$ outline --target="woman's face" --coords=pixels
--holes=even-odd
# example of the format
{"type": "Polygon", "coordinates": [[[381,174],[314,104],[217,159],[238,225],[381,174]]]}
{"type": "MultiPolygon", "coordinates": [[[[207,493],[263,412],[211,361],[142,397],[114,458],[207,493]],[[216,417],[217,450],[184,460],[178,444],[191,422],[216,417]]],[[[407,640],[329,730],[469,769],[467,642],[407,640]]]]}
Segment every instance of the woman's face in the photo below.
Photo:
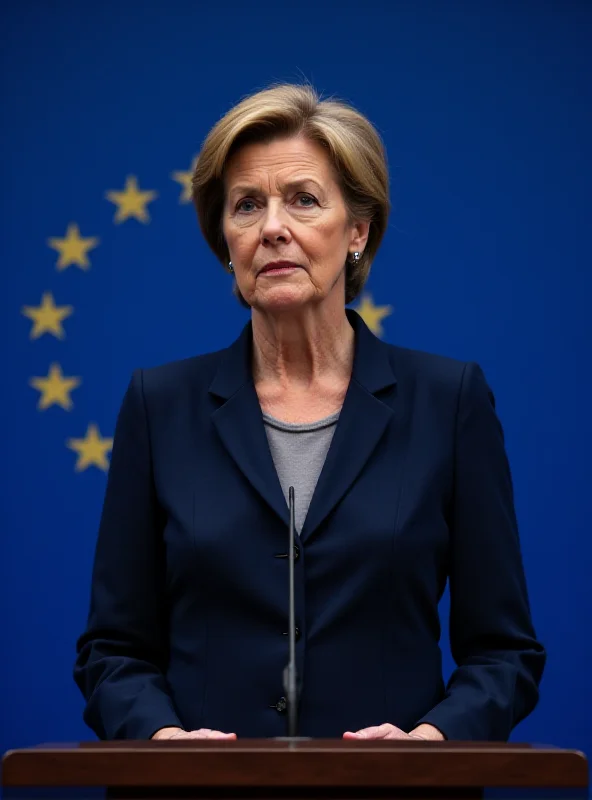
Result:
{"type": "Polygon", "coordinates": [[[225,202],[223,214],[223,231],[241,294],[252,307],[266,311],[288,309],[333,298],[343,306],[344,301],[346,257],[355,251],[363,252],[368,236],[369,222],[349,222],[345,204],[331,164],[323,147],[300,136],[246,145],[232,156],[225,170],[225,202]]]}

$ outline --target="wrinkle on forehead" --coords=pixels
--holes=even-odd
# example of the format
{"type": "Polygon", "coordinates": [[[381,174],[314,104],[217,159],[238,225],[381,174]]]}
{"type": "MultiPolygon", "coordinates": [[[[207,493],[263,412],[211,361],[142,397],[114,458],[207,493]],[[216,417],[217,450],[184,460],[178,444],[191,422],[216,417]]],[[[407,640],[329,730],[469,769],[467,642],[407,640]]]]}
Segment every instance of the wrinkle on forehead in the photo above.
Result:
{"type": "Polygon", "coordinates": [[[296,147],[286,147],[286,141],[276,141],[266,144],[251,144],[236,152],[231,158],[225,170],[224,179],[226,192],[231,192],[236,184],[247,184],[255,187],[260,186],[262,191],[272,192],[283,184],[297,179],[309,177],[314,179],[323,187],[329,188],[336,184],[333,168],[321,146],[301,139],[296,147]],[[310,148],[314,148],[314,152],[310,152],[310,148]]]}

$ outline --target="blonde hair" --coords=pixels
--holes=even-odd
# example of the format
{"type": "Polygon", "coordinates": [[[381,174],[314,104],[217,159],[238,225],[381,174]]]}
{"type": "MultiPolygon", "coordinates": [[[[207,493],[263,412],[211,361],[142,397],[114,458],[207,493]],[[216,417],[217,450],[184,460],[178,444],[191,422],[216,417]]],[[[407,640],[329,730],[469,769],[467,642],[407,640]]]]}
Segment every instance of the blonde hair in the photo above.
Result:
{"type": "MultiPolygon", "coordinates": [[[[388,171],[385,149],[379,134],[368,119],[346,102],[331,98],[322,100],[313,87],[307,84],[277,84],[248,96],[228,111],[209,132],[196,161],[192,178],[192,195],[202,233],[209,246],[224,267],[228,265],[229,253],[222,231],[222,216],[224,204],[224,168],[230,156],[247,143],[268,141],[300,134],[326,148],[341,189],[350,220],[370,221],[368,241],[359,261],[346,264],[346,303],[352,302],[358,295],[366,282],[370,268],[386,229],[390,209],[388,171]]],[[[236,295],[245,302],[235,286],[236,295]]]]}

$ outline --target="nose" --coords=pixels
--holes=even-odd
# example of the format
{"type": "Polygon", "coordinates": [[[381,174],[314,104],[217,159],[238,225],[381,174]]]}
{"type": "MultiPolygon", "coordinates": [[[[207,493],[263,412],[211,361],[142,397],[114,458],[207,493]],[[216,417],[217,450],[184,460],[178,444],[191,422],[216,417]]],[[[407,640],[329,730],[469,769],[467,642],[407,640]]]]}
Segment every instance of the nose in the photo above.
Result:
{"type": "Polygon", "coordinates": [[[279,242],[287,243],[291,241],[291,234],[284,214],[280,208],[270,203],[263,218],[260,234],[260,240],[263,245],[275,244],[279,242]]]}

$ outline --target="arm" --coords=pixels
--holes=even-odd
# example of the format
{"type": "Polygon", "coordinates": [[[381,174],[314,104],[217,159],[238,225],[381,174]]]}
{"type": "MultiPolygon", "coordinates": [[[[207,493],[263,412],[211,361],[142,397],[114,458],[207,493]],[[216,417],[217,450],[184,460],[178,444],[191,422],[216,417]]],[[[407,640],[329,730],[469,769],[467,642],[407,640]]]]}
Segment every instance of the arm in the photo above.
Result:
{"type": "Polygon", "coordinates": [[[143,396],[142,374],[139,370],[133,376],[123,401],[117,421],[112,457],[95,554],[87,630],[78,641],[74,677],[87,702],[84,714],[85,721],[101,739],[148,739],[160,728],[181,726],[169,694],[164,674],[168,658],[168,636],[165,593],[165,555],[162,537],[162,513],[158,505],[153,479],[148,425],[143,396]]]}
{"type": "Polygon", "coordinates": [[[417,722],[433,725],[451,740],[507,740],[513,727],[533,710],[538,700],[538,688],[545,662],[545,650],[536,639],[531,619],[514,509],[513,490],[502,428],[495,411],[495,402],[481,369],[475,364],[466,364],[461,383],[456,423],[455,482],[451,526],[450,587],[450,630],[451,650],[457,666],[449,681],[444,700],[417,722]]]}

